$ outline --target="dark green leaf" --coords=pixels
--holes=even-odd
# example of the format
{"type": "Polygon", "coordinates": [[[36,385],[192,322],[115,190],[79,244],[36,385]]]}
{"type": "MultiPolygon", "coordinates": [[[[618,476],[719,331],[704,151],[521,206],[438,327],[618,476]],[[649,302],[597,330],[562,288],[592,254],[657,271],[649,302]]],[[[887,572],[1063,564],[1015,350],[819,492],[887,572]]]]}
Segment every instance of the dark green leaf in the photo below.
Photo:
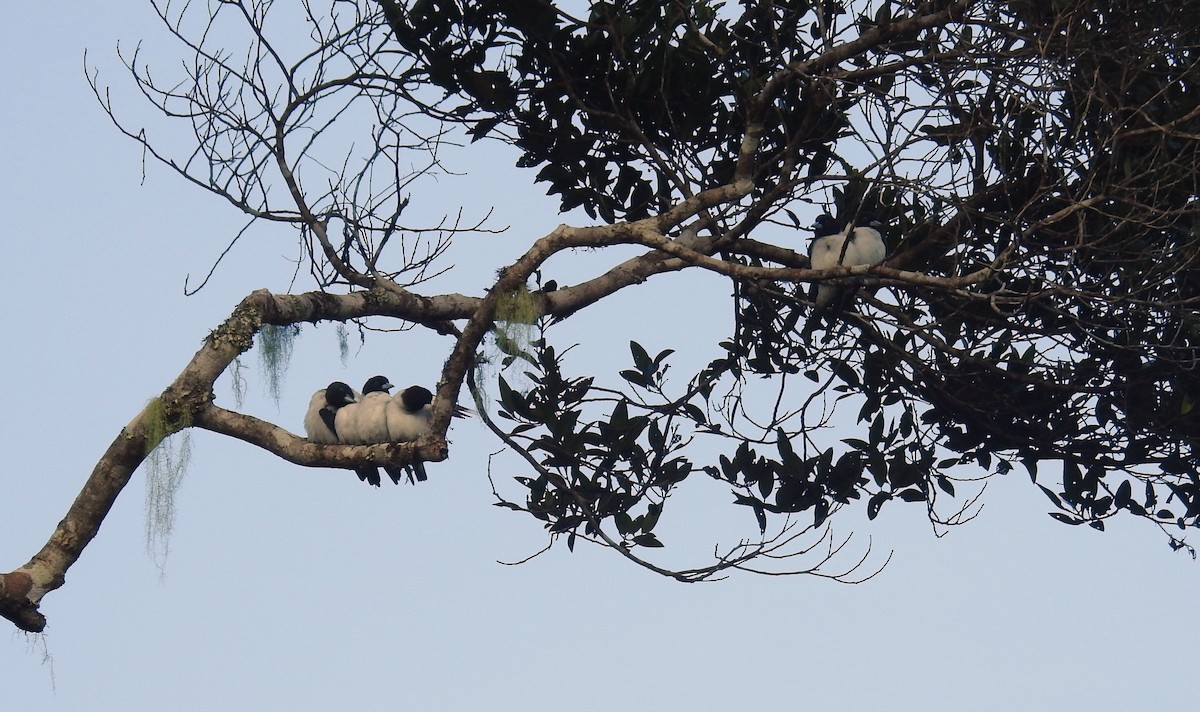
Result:
{"type": "Polygon", "coordinates": [[[1132,500],[1132,486],[1130,481],[1124,480],[1118,487],[1114,500],[1117,507],[1124,507],[1132,500]]]}
{"type": "Polygon", "coordinates": [[[651,370],[651,360],[646,350],[636,341],[630,341],[630,348],[633,358],[635,366],[638,370],[644,373],[649,373],[651,370]]]}
{"type": "Polygon", "coordinates": [[[662,542],[652,533],[646,533],[634,537],[633,542],[635,544],[641,546],[653,548],[660,548],[664,546],[662,542]]]}
{"type": "Polygon", "coordinates": [[[1038,486],[1052,503],[1057,507],[1063,507],[1062,503],[1058,495],[1048,488],[1039,484],[1038,486]]]}
{"type": "Polygon", "coordinates": [[[1072,525],[1078,525],[1084,523],[1080,520],[1064,513],[1058,512],[1052,512],[1048,514],[1055,519],[1061,522],[1072,525]]]}
{"type": "Polygon", "coordinates": [[[872,496],[868,502],[867,509],[867,515],[869,520],[873,520],[877,517],[884,502],[891,498],[890,492],[879,492],[872,496]]]}

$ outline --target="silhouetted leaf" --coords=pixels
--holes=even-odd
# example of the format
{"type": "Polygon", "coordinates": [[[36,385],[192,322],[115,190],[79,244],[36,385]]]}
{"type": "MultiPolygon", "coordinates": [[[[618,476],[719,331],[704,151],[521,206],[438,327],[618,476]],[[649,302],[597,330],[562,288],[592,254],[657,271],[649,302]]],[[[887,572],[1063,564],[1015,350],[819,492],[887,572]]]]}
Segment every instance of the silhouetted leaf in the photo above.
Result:
{"type": "Polygon", "coordinates": [[[874,520],[878,515],[883,503],[892,497],[889,492],[879,492],[872,496],[868,502],[867,509],[867,515],[869,520],[874,520]]]}
{"type": "Polygon", "coordinates": [[[654,548],[660,548],[664,546],[653,533],[645,533],[637,536],[633,538],[633,543],[640,546],[654,548]]]}

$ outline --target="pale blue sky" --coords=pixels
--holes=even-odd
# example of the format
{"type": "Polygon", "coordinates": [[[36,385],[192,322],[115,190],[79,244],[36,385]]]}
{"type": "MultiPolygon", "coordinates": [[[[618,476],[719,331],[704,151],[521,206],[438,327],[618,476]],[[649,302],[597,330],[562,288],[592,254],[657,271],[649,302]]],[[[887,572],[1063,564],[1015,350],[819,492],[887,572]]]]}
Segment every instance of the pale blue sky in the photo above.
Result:
{"type": "MultiPolygon", "coordinates": [[[[144,473],[138,473],[63,587],[42,601],[50,624],[43,642],[14,632],[0,647],[0,694],[7,710],[479,710],[744,709],[866,710],[1163,709],[1190,704],[1200,624],[1190,612],[1200,584],[1200,565],[1169,550],[1162,534],[1137,522],[1113,521],[1106,534],[1056,524],[1021,470],[991,485],[979,519],[936,539],[918,506],[889,506],[855,541],[871,536],[878,556],[894,551],[891,565],[875,580],[852,587],[810,577],[764,578],[742,575],[718,584],[685,585],[661,579],[593,546],[552,552],[522,567],[501,566],[541,548],[544,534],[532,519],[491,506],[486,457],[498,448],[476,422],[456,425],[450,461],[430,466],[431,481],[420,487],[367,489],[349,472],[300,469],[240,443],[197,432],[163,578],[145,549],[144,473]]],[[[125,102],[133,100],[112,52],[116,41],[166,43],[144,3],[60,5],[9,2],[0,5],[4,99],[0,107],[0,193],[6,218],[0,294],[7,306],[3,371],[8,404],[0,441],[10,456],[0,476],[0,570],[18,567],[45,542],[100,454],[126,421],[177,374],[205,336],[253,288],[288,289],[295,235],[283,229],[254,230],[200,295],[183,297],[183,276],[203,274],[242,220],[231,208],[153,164],[143,174],[138,148],[111,128],[83,81],[84,48],[125,102]]],[[[379,371],[412,382],[433,382],[450,342],[414,332],[372,338],[342,366],[332,325],[304,329],[277,409],[253,366],[245,410],[297,431],[310,393],[336,377],[356,384],[379,371]]],[[[576,368],[611,368],[630,338],[687,352],[687,331],[711,325],[728,285],[698,276],[641,287],[573,321],[564,341],[603,331],[611,340],[589,339],[576,368]],[[711,293],[710,308],[679,309],[683,284],[711,293]]],[[[445,182],[448,212],[459,195],[480,211],[494,204],[507,235],[469,238],[451,254],[458,267],[431,288],[478,293],[479,281],[561,220],[543,193],[492,153],[466,179],[445,182]]],[[[728,505],[729,494],[697,476],[694,491],[670,510],[661,535],[688,563],[754,529],[748,513],[728,505]]],[[[516,472],[508,463],[492,472],[501,485],[516,472]]],[[[227,386],[217,400],[233,405],[227,386]]]]}

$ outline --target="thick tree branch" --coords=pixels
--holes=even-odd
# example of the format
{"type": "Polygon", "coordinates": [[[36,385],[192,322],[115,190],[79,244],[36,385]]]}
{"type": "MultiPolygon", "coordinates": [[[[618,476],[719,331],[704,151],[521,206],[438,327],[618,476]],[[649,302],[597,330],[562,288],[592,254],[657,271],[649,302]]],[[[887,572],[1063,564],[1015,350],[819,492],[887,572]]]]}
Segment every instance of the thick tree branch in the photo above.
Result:
{"type": "Polygon", "coordinates": [[[318,467],[352,469],[363,464],[383,465],[401,467],[410,464],[418,458],[423,461],[443,461],[447,455],[446,441],[435,438],[424,438],[414,442],[381,443],[369,445],[329,445],[315,444],[280,427],[252,416],[224,409],[210,403],[200,409],[194,416],[193,426],[241,440],[261,448],[291,463],[307,467],[318,467]]]}

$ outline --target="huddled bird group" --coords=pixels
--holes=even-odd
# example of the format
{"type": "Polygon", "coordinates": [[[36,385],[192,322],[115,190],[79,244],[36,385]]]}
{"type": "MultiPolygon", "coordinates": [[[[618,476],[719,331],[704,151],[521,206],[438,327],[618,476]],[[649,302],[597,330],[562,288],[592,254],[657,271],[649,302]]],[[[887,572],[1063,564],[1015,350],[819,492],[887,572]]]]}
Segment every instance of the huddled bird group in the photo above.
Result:
{"type": "MultiPolygon", "coordinates": [[[[886,257],[886,247],[880,230],[882,226],[878,221],[863,219],[864,225],[856,225],[855,220],[848,223],[843,227],[829,214],[821,214],[814,222],[813,228],[814,234],[809,253],[811,268],[815,270],[831,269],[840,266],[871,265],[881,263],[886,257]]],[[[815,283],[811,293],[814,309],[804,330],[805,335],[810,333],[819,325],[821,318],[828,318],[831,323],[833,318],[845,308],[853,298],[857,288],[815,283]]]]}
{"type": "MultiPolygon", "coordinates": [[[[314,393],[303,421],[308,441],[323,444],[368,444],[386,442],[406,442],[418,439],[427,430],[430,414],[428,406],[433,400],[432,392],[422,386],[410,386],[393,397],[389,392],[395,387],[385,376],[374,376],[366,381],[360,394],[345,383],[336,381],[314,393]]],[[[356,469],[359,479],[379,487],[382,481],[376,467],[364,466],[356,469]]],[[[407,468],[410,480],[423,481],[428,479],[422,462],[415,462],[407,468]]],[[[392,467],[384,467],[394,483],[398,485],[405,470],[392,467]]],[[[467,417],[470,411],[455,404],[453,413],[457,417],[467,417]]]]}

